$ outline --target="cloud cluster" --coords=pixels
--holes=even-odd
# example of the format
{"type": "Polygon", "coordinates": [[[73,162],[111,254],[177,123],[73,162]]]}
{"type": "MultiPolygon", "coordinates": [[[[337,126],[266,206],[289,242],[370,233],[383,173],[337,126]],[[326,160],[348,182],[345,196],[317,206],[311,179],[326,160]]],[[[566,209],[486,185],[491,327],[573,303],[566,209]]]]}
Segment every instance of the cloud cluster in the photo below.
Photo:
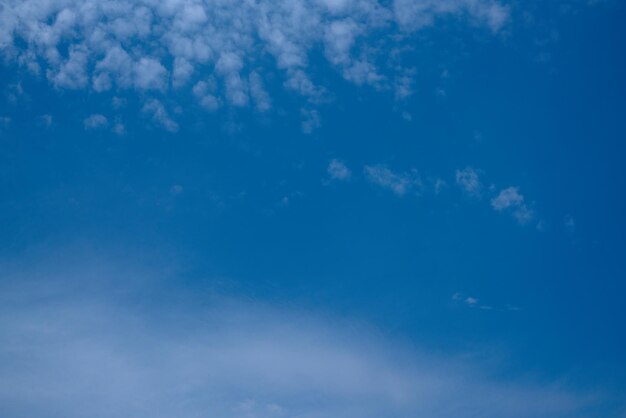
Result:
{"type": "Polygon", "coordinates": [[[5,272],[0,278],[0,412],[1,416],[128,417],[142,418],[216,416],[225,418],[336,417],[352,418],[385,417],[413,417],[442,418],[463,416],[500,417],[581,417],[591,398],[576,395],[554,385],[505,382],[489,377],[485,370],[454,356],[435,356],[392,340],[386,340],[373,331],[337,318],[328,318],[253,302],[221,298],[199,289],[184,289],[150,277],[138,278],[138,270],[82,261],[75,270],[52,274],[49,268],[22,270],[12,276],[5,272]]]}
{"type": "MultiPolygon", "coordinates": [[[[498,212],[502,212],[509,211],[517,222],[521,225],[527,225],[535,219],[535,211],[525,203],[524,196],[519,192],[519,188],[513,186],[501,190],[498,195],[494,196],[490,200],[491,207],[498,212]]],[[[469,196],[478,199],[482,199],[485,188],[481,179],[481,172],[471,167],[467,167],[463,169],[457,169],[455,175],[457,185],[469,196]]],[[[489,193],[496,189],[494,185],[489,186],[489,193]]],[[[537,228],[541,230],[543,224],[540,220],[537,228]]]]}
{"type": "MultiPolygon", "coordinates": [[[[118,120],[116,120],[112,125],[109,121],[107,117],[101,114],[93,114],[84,119],[83,124],[85,130],[102,130],[109,129],[117,135],[124,135],[126,131],[123,123],[118,120]]],[[[40,123],[45,127],[50,127],[52,123],[52,117],[49,115],[44,115],[40,117],[40,123]]]]}
{"type": "MultiPolygon", "coordinates": [[[[457,185],[465,195],[477,200],[482,200],[485,194],[493,196],[490,200],[491,207],[498,212],[510,212],[515,220],[521,225],[526,225],[535,220],[535,211],[526,202],[518,187],[509,187],[502,190],[497,195],[493,194],[496,189],[494,185],[486,187],[483,183],[484,172],[470,167],[455,170],[454,179],[457,185]]],[[[403,197],[411,194],[420,195],[424,192],[431,192],[436,196],[440,194],[447,184],[445,180],[438,176],[428,176],[425,182],[416,169],[412,168],[407,171],[397,171],[384,164],[375,164],[363,166],[363,174],[366,180],[374,185],[390,191],[398,197],[403,197]]],[[[326,169],[331,180],[346,181],[351,179],[353,173],[344,162],[333,158],[326,169]]],[[[541,230],[544,222],[540,220],[536,227],[541,230]]]]}
{"type": "MultiPolygon", "coordinates": [[[[325,57],[327,66],[334,68],[345,79],[355,84],[390,89],[399,86],[398,96],[403,96],[412,71],[396,64],[390,66],[386,52],[401,47],[412,32],[434,24],[438,18],[460,18],[498,32],[508,20],[508,7],[495,0],[394,0],[390,2],[375,0],[295,0],[287,2],[267,0],[233,2],[225,0],[5,0],[0,8],[0,50],[4,57],[35,74],[45,77],[58,89],[87,89],[97,92],[133,90],[150,97],[172,90],[192,92],[201,106],[210,112],[225,106],[239,108],[252,106],[259,111],[268,111],[273,104],[267,89],[267,75],[277,73],[285,88],[314,103],[324,96],[325,88],[316,81],[310,64],[313,53],[325,57]]],[[[166,130],[176,130],[164,115],[161,119],[166,130]]],[[[153,102],[149,107],[159,114],[153,102]]]]}

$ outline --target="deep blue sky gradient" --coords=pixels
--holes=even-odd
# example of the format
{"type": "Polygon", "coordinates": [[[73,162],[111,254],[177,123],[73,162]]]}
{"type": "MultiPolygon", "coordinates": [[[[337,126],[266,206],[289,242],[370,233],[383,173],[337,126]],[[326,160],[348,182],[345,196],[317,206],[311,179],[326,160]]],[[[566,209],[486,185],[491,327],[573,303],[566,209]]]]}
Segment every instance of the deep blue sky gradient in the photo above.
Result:
{"type": "Polygon", "coordinates": [[[0,72],[5,97],[17,81],[27,93],[16,100],[0,100],[0,114],[12,118],[0,131],[0,259],[13,260],[43,248],[82,246],[113,253],[120,259],[141,250],[157,265],[180,262],[179,285],[193,289],[220,277],[216,285],[222,293],[353,317],[375,325],[387,335],[445,353],[458,353],[479,348],[506,356],[501,376],[533,376],[539,380],[565,379],[573,389],[608,393],[606,416],[618,416],[626,390],[626,303],[626,237],[626,164],[626,57],[624,53],[626,6],[613,1],[565,14],[536,4],[532,23],[517,11],[505,32],[495,37],[471,27],[434,27],[417,36],[409,63],[417,68],[415,96],[398,103],[391,94],[346,83],[335,73],[319,69],[333,93],[333,101],[319,105],[320,127],[308,135],[301,132],[296,98],[268,82],[275,110],[269,115],[227,109],[208,115],[173,94],[163,100],[182,101],[185,111],[176,116],[181,129],[174,134],[152,125],[141,111],[142,95],[128,94],[122,111],[127,133],[121,137],[101,130],[84,130],[83,120],[92,113],[101,113],[113,120],[110,100],[115,94],[55,89],[6,62],[0,72]],[[431,188],[400,197],[367,181],[363,166],[381,164],[401,172],[416,168],[426,184],[439,177],[447,183],[437,195],[431,188]],[[494,192],[516,185],[537,215],[530,225],[519,225],[509,214],[495,212],[488,203],[494,192]],[[455,183],[455,171],[467,167],[478,169],[487,189],[482,199],[470,198],[455,183]],[[326,169],[331,159],[342,160],[353,173],[350,181],[331,180],[326,169]],[[489,310],[474,308],[452,298],[457,292],[494,308],[489,310]],[[45,114],[53,115],[49,128],[38,118],[45,114]]]}

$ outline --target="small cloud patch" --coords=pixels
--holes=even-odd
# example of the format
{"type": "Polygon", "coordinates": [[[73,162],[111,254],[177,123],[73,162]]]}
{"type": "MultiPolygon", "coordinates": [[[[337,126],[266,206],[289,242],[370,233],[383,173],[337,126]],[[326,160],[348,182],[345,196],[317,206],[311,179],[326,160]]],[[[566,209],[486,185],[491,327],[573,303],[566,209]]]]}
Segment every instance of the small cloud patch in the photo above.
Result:
{"type": "Polygon", "coordinates": [[[391,191],[396,195],[401,197],[411,192],[418,192],[422,189],[423,185],[422,181],[416,170],[412,169],[408,172],[395,172],[384,165],[376,165],[372,166],[365,166],[364,171],[367,179],[373,184],[391,191]]]}
{"type": "Polygon", "coordinates": [[[479,176],[479,172],[471,167],[467,167],[466,169],[456,170],[455,177],[456,183],[464,192],[473,197],[480,198],[482,193],[482,189],[483,187],[479,176]]]}
{"type": "Polygon", "coordinates": [[[512,215],[520,225],[525,225],[531,222],[534,218],[534,212],[525,204],[523,195],[519,191],[518,187],[508,187],[508,188],[501,190],[497,196],[491,199],[491,205],[493,209],[499,212],[510,210],[512,211],[512,215]]]}
{"type": "Polygon", "coordinates": [[[83,120],[85,121],[83,122],[85,130],[93,130],[105,128],[108,126],[108,119],[104,116],[100,114],[93,114],[83,120]]]}
{"type": "Polygon", "coordinates": [[[352,174],[350,169],[346,166],[344,162],[336,159],[332,159],[329,164],[327,170],[328,174],[332,180],[345,181],[350,180],[352,174]]]}

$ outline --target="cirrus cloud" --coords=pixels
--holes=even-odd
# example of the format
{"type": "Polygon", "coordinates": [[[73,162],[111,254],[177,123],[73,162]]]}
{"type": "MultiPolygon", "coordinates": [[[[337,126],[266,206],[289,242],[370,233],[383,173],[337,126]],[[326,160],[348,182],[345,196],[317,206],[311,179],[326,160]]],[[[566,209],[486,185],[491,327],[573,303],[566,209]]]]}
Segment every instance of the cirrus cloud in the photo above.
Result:
{"type": "Polygon", "coordinates": [[[194,417],[201,416],[277,418],[282,417],[326,418],[411,417],[443,418],[463,416],[500,417],[587,417],[587,408],[599,400],[588,395],[572,392],[556,384],[507,381],[492,377],[487,367],[452,354],[434,354],[382,336],[366,326],[357,326],[349,320],[269,305],[248,298],[234,299],[170,283],[142,268],[84,258],[79,262],[63,264],[73,268],[51,268],[36,262],[14,271],[5,265],[0,280],[0,412],[3,416],[126,417],[194,417]]]}

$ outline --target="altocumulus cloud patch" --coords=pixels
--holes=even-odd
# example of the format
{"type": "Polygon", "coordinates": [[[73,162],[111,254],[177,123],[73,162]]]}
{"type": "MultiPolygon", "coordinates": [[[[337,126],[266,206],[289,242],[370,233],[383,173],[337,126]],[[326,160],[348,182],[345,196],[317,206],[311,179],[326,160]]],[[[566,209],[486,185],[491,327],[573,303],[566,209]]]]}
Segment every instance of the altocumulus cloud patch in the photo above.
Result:
{"type": "MultiPolygon", "coordinates": [[[[399,51],[410,43],[411,34],[444,18],[460,19],[494,32],[499,31],[508,19],[508,8],[495,0],[398,0],[387,2],[372,0],[297,0],[286,2],[270,0],[251,1],[197,0],[140,1],[117,0],[7,0],[0,7],[0,44],[4,58],[47,80],[57,89],[83,89],[101,93],[109,91],[133,91],[141,93],[142,97],[163,95],[170,91],[189,93],[199,105],[211,112],[225,106],[237,108],[253,107],[259,111],[267,111],[273,106],[266,79],[268,73],[278,73],[279,85],[301,97],[304,105],[312,105],[324,99],[328,89],[316,80],[310,65],[312,53],[323,55],[326,65],[335,69],[345,80],[358,85],[368,85],[378,89],[395,90],[396,97],[406,97],[410,92],[410,80],[415,71],[388,57],[400,55],[399,51]]],[[[163,126],[173,132],[175,125],[163,117],[163,126]]]]}

